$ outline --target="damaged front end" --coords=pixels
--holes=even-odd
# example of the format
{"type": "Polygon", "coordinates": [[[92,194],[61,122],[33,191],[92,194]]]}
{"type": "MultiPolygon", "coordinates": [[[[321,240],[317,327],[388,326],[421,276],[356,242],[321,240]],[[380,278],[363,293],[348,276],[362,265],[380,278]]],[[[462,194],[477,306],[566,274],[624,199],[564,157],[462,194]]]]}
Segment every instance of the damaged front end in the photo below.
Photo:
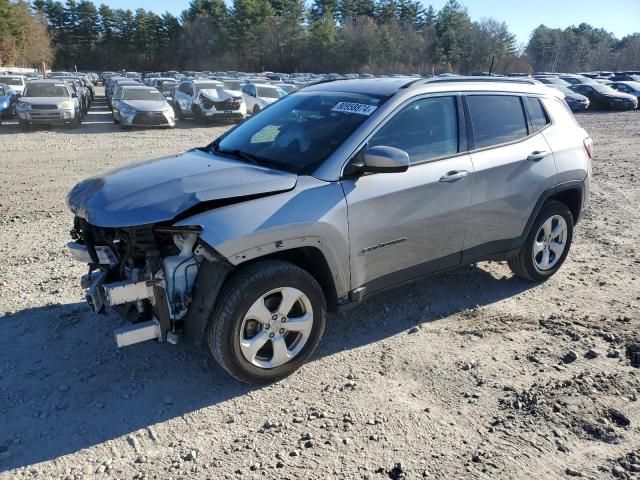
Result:
{"type": "Polygon", "coordinates": [[[204,118],[212,119],[241,120],[247,115],[246,105],[240,92],[236,92],[224,90],[207,89],[200,91],[194,102],[194,109],[197,109],[204,118]]]}
{"type": "Polygon", "coordinates": [[[205,262],[227,262],[199,239],[200,227],[176,227],[156,225],[116,228],[108,228],[92,225],[82,218],[76,216],[71,234],[73,241],[67,245],[75,260],[88,264],[90,270],[81,280],[88,306],[97,313],[104,313],[107,308],[112,308],[132,322],[132,325],[114,330],[115,338],[119,347],[154,339],[176,343],[183,330],[184,321],[192,301],[194,288],[199,271],[205,262]]]}

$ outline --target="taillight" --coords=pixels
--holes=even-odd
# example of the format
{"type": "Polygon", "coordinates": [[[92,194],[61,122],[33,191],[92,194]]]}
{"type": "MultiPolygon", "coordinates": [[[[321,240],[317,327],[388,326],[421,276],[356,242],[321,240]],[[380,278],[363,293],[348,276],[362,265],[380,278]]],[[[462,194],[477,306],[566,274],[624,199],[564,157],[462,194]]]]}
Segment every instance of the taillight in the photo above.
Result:
{"type": "Polygon", "coordinates": [[[587,137],[583,142],[586,151],[589,157],[589,159],[593,159],[593,140],[589,137],[587,137]]]}

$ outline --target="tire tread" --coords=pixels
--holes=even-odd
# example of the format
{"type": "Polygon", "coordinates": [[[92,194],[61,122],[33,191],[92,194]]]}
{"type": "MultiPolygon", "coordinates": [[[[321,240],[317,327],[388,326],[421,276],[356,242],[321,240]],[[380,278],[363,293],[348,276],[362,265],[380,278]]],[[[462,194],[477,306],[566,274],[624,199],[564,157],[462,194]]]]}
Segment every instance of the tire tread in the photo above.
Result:
{"type": "MultiPolygon", "coordinates": [[[[207,331],[207,339],[210,351],[218,364],[230,375],[237,380],[246,383],[269,383],[280,379],[269,377],[263,380],[247,375],[239,369],[235,365],[224,353],[224,342],[228,340],[222,335],[228,322],[232,322],[235,310],[239,304],[249,293],[250,285],[258,281],[266,281],[273,276],[285,274],[297,277],[302,273],[312,281],[321,293],[322,289],[314,277],[304,270],[288,262],[273,260],[264,260],[248,266],[242,269],[229,279],[221,289],[218,301],[209,320],[209,327],[207,331]]],[[[321,339],[325,323],[321,323],[322,328],[317,336],[321,339]]],[[[327,309],[323,304],[323,310],[322,315],[327,309]]]]}

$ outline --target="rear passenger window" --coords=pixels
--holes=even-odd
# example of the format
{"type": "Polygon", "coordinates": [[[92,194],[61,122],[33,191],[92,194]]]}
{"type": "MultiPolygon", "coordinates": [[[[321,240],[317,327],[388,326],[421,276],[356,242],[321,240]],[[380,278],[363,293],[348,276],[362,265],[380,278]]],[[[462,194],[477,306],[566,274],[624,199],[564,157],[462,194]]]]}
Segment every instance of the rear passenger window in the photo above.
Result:
{"type": "Polygon", "coordinates": [[[423,162],[455,154],[458,152],[458,122],[456,100],[454,96],[427,98],[415,101],[403,109],[391,119],[373,136],[369,142],[370,147],[382,145],[396,147],[409,153],[410,163],[423,162]]]}
{"type": "Polygon", "coordinates": [[[526,137],[528,133],[525,115],[520,97],[504,95],[471,95],[467,97],[475,135],[475,148],[481,148],[505,143],[526,137]]]}
{"type": "Polygon", "coordinates": [[[543,129],[550,121],[548,116],[539,98],[535,97],[527,97],[527,101],[531,117],[531,121],[533,126],[533,130],[536,131],[543,129]]]}

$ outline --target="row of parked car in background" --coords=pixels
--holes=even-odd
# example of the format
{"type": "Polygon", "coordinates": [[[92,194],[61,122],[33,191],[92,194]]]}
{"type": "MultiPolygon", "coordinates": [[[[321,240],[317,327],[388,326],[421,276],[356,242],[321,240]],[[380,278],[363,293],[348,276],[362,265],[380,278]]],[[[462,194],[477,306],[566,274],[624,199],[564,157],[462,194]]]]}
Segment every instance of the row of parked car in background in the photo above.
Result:
{"type": "MultiPolygon", "coordinates": [[[[289,74],[268,72],[257,74],[232,71],[226,72],[195,71],[139,72],[124,71],[95,73],[61,72],[53,71],[44,76],[27,76],[0,72],[0,118],[16,117],[21,127],[26,130],[33,124],[63,124],[74,128],[80,125],[95,98],[95,85],[104,84],[107,104],[112,111],[113,121],[124,129],[135,127],[174,127],[177,120],[192,119],[200,123],[211,121],[237,122],[307,85],[329,80],[355,78],[375,78],[370,74],[319,74],[299,73],[289,74]]],[[[619,72],[588,72],[580,74],[567,74],[551,72],[537,72],[533,74],[511,74],[510,76],[529,77],[564,93],[567,104],[574,112],[589,110],[628,110],[637,108],[640,97],[640,71],[619,72]]],[[[393,74],[375,77],[408,77],[393,74]]],[[[488,75],[484,71],[473,75],[488,75]]],[[[421,78],[416,74],[408,76],[421,78]]],[[[454,74],[443,74],[450,77],[454,74]]]]}
{"type": "Polygon", "coordinates": [[[565,99],[573,111],[583,111],[589,108],[603,110],[626,110],[638,108],[638,102],[640,98],[640,71],[631,71],[618,73],[608,72],[595,72],[580,74],[569,74],[539,73],[532,76],[537,80],[561,91],[565,94],[565,99]]]}
{"type": "Polygon", "coordinates": [[[88,112],[95,97],[95,87],[99,82],[98,74],[55,72],[51,72],[46,76],[31,76],[6,74],[0,73],[0,122],[3,118],[17,117],[20,126],[25,130],[35,124],[59,124],[77,128],[88,112]]]}
{"type": "Polygon", "coordinates": [[[207,76],[201,75],[189,76],[179,75],[169,76],[172,72],[161,74],[148,74],[143,78],[133,71],[123,75],[109,73],[103,75],[106,100],[113,113],[113,121],[125,129],[134,126],[160,126],[171,127],[175,125],[175,120],[193,119],[198,122],[217,121],[239,121],[298,89],[301,85],[270,80],[264,77],[248,78],[241,78],[226,76],[207,76]]]}

